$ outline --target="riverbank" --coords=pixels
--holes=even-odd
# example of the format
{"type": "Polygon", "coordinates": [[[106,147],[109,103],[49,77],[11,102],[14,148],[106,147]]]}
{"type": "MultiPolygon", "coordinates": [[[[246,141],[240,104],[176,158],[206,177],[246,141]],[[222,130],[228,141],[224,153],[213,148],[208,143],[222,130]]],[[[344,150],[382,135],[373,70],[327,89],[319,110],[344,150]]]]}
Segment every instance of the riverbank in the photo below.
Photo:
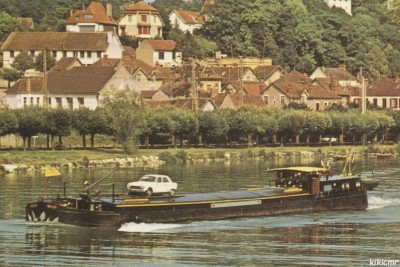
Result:
{"type": "Polygon", "coordinates": [[[7,172],[12,172],[19,169],[36,170],[41,170],[47,165],[60,168],[100,167],[107,166],[136,167],[154,167],[160,164],[182,162],[203,162],[217,160],[231,161],[256,160],[262,160],[275,158],[312,157],[325,159],[337,155],[346,155],[353,149],[356,156],[374,152],[389,153],[398,153],[398,145],[375,145],[366,147],[362,146],[334,146],[312,147],[273,147],[233,148],[179,148],[157,149],[138,149],[133,155],[127,155],[120,149],[71,150],[33,150],[29,151],[13,150],[4,150],[0,151],[0,170],[7,172]]]}

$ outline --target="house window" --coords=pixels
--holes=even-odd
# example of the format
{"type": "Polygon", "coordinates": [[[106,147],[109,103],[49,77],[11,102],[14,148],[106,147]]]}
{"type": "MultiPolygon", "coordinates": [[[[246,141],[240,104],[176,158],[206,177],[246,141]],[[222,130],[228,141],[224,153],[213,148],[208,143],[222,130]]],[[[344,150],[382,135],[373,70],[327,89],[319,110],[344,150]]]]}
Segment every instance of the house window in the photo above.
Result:
{"type": "Polygon", "coordinates": [[[375,108],[378,107],[378,99],[377,98],[373,98],[373,105],[375,108]]]}
{"type": "Polygon", "coordinates": [[[51,107],[52,101],[52,99],[50,98],[48,98],[48,106],[51,107]]]}
{"type": "Polygon", "coordinates": [[[93,14],[85,14],[84,17],[84,19],[93,19],[93,14]]]}
{"type": "Polygon", "coordinates": [[[176,58],[176,51],[173,51],[172,54],[172,59],[175,60],[176,58]]]}
{"type": "Polygon", "coordinates": [[[73,98],[72,97],[68,97],[66,98],[67,102],[67,108],[69,109],[73,109],[73,98]]]}
{"type": "Polygon", "coordinates": [[[267,106],[269,103],[269,99],[268,95],[264,95],[264,102],[267,106]]]}
{"type": "Polygon", "coordinates": [[[77,58],[77,52],[75,51],[73,51],[73,57],[76,58],[77,58]]]}
{"type": "Polygon", "coordinates": [[[316,110],[319,111],[320,109],[320,103],[316,103],[316,110]]]}
{"type": "Polygon", "coordinates": [[[78,100],[78,104],[79,108],[85,107],[84,106],[84,98],[82,97],[78,97],[77,100],[78,100]]]}
{"type": "Polygon", "coordinates": [[[385,108],[386,110],[387,106],[387,100],[388,99],[384,98],[382,100],[382,108],[385,108]]]}
{"type": "Polygon", "coordinates": [[[128,22],[132,22],[132,15],[128,15],[128,22]]]}
{"type": "Polygon", "coordinates": [[[62,98],[61,97],[57,97],[55,98],[56,104],[56,106],[57,108],[62,107],[62,98]]]}
{"type": "Polygon", "coordinates": [[[157,21],[157,16],[154,15],[153,18],[153,22],[156,23],[157,21]]]}
{"type": "Polygon", "coordinates": [[[150,34],[150,27],[148,26],[139,26],[139,34],[146,34],[146,35],[150,34]]]}
{"type": "Polygon", "coordinates": [[[67,57],[67,51],[63,51],[63,57],[67,57]]]}
{"type": "Polygon", "coordinates": [[[394,108],[398,108],[398,103],[397,98],[393,98],[389,101],[391,101],[390,107],[396,109],[394,108]]]}
{"type": "Polygon", "coordinates": [[[12,59],[15,55],[15,52],[14,51],[10,51],[10,56],[12,59]]]}
{"type": "Polygon", "coordinates": [[[31,97],[30,100],[30,105],[33,105],[34,103],[34,97],[31,97]]]}
{"type": "Polygon", "coordinates": [[[83,58],[84,58],[85,54],[85,52],[84,51],[80,51],[80,57],[83,58]]]}
{"type": "Polygon", "coordinates": [[[36,105],[39,106],[40,104],[40,98],[38,96],[36,100],[36,105]]]}
{"type": "Polygon", "coordinates": [[[141,15],[141,22],[147,22],[147,15],[141,15]]]}
{"type": "Polygon", "coordinates": [[[23,106],[26,107],[27,105],[27,97],[23,97],[23,106]]]}
{"type": "Polygon", "coordinates": [[[31,50],[30,53],[30,54],[33,58],[35,55],[35,51],[31,50]]]}
{"type": "Polygon", "coordinates": [[[57,51],[52,51],[52,55],[55,59],[57,56],[57,51]]]}
{"type": "Polygon", "coordinates": [[[158,58],[162,60],[166,59],[165,58],[165,54],[164,51],[159,51],[158,54],[158,58]]]}
{"type": "Polygon", "coordinates": [[[90,51],[87,52],[87,57],[90,58],[92,58],[92,52],[90,51]]]}
{"type": "Polygon", "coordinates": [[[285,105],[285,96],[281,96],[280,99],[280,105],[283,105],[281,106],[285,105]]]}
{"type": "Polygon", "coordinates": [[[101,58],[101,52],[97,52],[97,58],[101,58]]]}

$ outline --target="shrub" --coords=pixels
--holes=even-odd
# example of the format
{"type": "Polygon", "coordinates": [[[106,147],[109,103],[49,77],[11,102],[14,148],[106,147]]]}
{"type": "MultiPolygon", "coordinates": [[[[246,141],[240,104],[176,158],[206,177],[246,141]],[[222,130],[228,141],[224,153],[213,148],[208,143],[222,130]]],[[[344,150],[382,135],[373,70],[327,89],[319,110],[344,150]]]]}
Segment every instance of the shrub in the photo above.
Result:
{"type": "Polygon", "coordinates": [[[187,157],[187,152],[183,150],[179,150],[176,154],[175,157],[185,162],[187,157]]]}
{"type": "Polygon", "coordinates": [[[161,154],[160,152],[159,159],[163,161],[164,161],[168,164],[174,164],[178,161],[177,160],[176,156],[173,155],[169,152],[162,152],[161,154]]]}

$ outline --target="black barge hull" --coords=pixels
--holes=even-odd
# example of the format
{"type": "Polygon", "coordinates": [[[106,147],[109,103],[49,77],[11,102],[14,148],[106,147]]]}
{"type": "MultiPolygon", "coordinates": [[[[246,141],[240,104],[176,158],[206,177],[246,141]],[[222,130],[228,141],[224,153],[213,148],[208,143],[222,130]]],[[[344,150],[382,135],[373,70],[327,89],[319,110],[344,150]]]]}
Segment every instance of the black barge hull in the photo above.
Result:
{"type": "Polygon", "coordinates": [[[365,189],[350,191],[334,194],[316,195],[305,193],[286,195],[262,196],[261,192],[259,197],[229,199],[223,200],[205,200],[189,201],[179,197],[160,199],[153,201],[149,199],[131,199],[117,200],[113,202],[95,201],[84,199],[59,199],[54,202],[38,202],[27,204],[26,208],[27,220],[51,221],[56,220],[62,223],[80,226],[93,227],[108,227],[118,228],[124,223],[130,222],[161,223],[170,223],[203,220],[216,220],[246,217],[269,216],[287,214],[293,214],[328,211],[365,210],[368,206],[367,193],[365,189]],[[72,203],[77,205],[68,205],[64,203],[72,203]]]}

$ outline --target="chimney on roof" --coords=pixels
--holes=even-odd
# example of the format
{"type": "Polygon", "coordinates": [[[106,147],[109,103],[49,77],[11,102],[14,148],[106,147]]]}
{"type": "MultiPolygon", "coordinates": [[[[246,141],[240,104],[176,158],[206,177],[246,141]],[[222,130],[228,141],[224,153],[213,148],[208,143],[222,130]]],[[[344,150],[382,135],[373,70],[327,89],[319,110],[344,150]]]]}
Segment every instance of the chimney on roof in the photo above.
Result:
{"type": "Polygon", "coordinates": [[[108,17],[111,18],[112,18],[112,4],[109,2],[107,2],[106,5],[106,12],[108,17]]]}

